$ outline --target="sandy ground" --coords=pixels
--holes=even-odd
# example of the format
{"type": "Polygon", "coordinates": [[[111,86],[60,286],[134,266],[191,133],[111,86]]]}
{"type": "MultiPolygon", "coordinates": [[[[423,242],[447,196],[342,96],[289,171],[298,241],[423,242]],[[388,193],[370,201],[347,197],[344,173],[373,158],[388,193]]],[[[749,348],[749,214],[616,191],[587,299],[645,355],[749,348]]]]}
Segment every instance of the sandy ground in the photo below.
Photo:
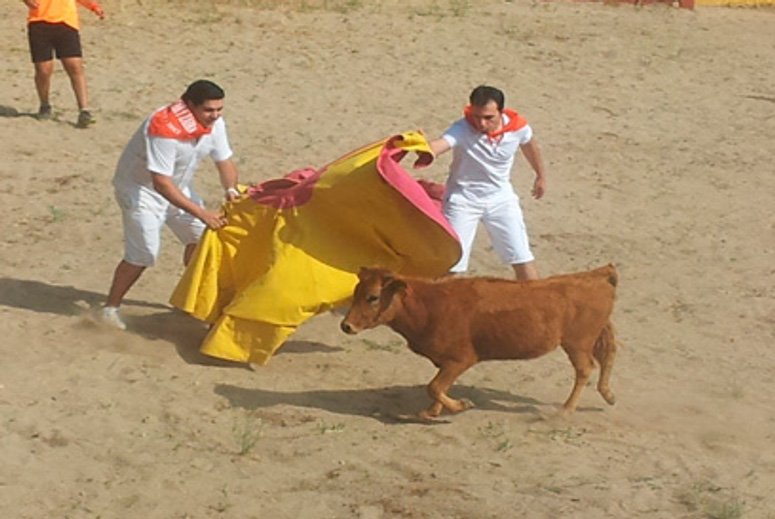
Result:
{"type": "MultiPolygon", "coordinates": [[[[265,10],[243,3],[179,2],[106,1],[103,23],[82,10],[87,72],[97,124],[84,132],[71,126],[77,114],[66,76],[58,65],[52,99],[58,119],[44,123],[26,115],[37,110],[20,1],[0,4],[5,70],[0,90],[3,117],[0,258],[0,517],[26,519],[79,518],[444,518],[775,518],[775,386],[775,242],[773,140],[775,129],[775,12],[768,10],[648,7],[496,1],[296,2],[295,6],[265,10]],[[539,202],[527,196],[533,175],[521,158],[514,173],[543,275],[582,270],[614,261],[622,278],[614,319],[623,346],[612,379],[619,403],[609,408],[591,386],[583,395],[580,412],[568,419],[556,415],[572,384],[572,369],[561,350],[535,361],[480,364],[462,376],[452,394],[473,400],[478,407],[434,425],[401,422],[394,417],[426,407],[425,385],[435,372],[430,362],[407,351],[400,337],[383,328],[352,338],[338,331],[338,315],[325,314],[307,322],[266,367],[251,369],[214,362],[197,353],[204,327],[165,304],[181,272],[181,247],[166,233],[161,262],[141,279],[126,301],[127,333],[102,329],[90,320],[88,310],[101,304],[122,249],[119,217],[110,182],[116,160],[129,137],[149,111],[176,98],[191,79],[212,77],[227,90],[227,122],[243,180],[262,181],[308,165],[319,166],[369,141],[418,127],[435,137],[458,115],[471,87],[484,82],[504,87],[510,105],[528,117],[542,146],[549,174],[548,195],[539,202]]],[[[508,276],[483,235],[473,260],[474,274],[508,276]]],[[[220,194],[212,164],[201,166],[199,190],[214,207],[220,194]]],[[[442,181],[447,164],[443,159],[421,175],[442,181]]]]}

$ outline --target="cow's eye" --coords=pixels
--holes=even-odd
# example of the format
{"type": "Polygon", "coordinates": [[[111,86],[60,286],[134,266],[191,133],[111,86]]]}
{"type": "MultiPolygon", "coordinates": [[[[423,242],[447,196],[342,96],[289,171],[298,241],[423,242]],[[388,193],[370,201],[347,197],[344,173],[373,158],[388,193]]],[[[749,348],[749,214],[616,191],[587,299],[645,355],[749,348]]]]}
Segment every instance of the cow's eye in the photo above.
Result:
{"type": "Polygon", "coordinates": [[[369,303],[373,303],[379,300],[379,296],[375,295],[369,295],[368,297],[367,295],[366,301],[369,303]]]}

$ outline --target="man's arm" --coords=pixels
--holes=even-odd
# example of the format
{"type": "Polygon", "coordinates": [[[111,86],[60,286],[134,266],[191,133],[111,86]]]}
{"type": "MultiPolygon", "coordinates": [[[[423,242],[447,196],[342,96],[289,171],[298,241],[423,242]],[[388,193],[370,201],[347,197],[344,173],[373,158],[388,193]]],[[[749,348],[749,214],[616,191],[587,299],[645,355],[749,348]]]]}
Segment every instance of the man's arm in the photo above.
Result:
{"type": "Polygon", "coordinates": [[[541,152],[534,138],[530,140],[530,141],[520,146],[520,148],[528,162],[530,164],[536,175],[532,190],[532,194],[537,200],[544,196],[546,189],[546,177],[541,152]]]}
{"type": "Polygon", "coordinates": [[[221,184],[226,191],[226,198],[229,202],[239,198],[240,194],[237,190],[238,178],[238,174],[236,166],[231,159],[227,159],[227,160],[216,162],[216,167],[219,173],[221,184]]]}
{"type": "Polygon", "coordinates": [[[171,177],[151,172],[154,189],[167,199],[171,203],[177,207],[191,214],[202,221],[209,227],[214,229],[218,229],[226,225],[227,221],[224,215],[219,211],[215,211],[209,210],[200,206],[184,195],[171,179],[171,177]]]}
{"type": "Polygon", "coordinates": [[[450,150],[452,148],[445,138],[439,138],[429,142],[429,145],[434,155],[438,156],[450,150]]]}
{"type": "Polygon", "coordinates": [[[91,0],[77,0],[78,3],[91,11],[101,19],[104,19],[105,14],[101,6],[98,2],[91,0]]]}

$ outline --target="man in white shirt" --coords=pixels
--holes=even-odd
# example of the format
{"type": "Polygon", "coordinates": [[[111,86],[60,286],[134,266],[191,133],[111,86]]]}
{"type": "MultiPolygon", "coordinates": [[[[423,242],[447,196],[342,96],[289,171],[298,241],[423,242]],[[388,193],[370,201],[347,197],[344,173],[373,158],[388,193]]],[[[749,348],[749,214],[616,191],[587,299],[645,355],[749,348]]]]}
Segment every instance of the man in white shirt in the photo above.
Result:
{"type": "Polygon", "coordinates": [[[116,268],[106,304],[101,313],[102,320],[120,329],[126,329],[118,310],[124,297],[146,268],[153,266],[159,254],[161,227],[166,224],[184,245],[184,264],[188,263],[205,228],[219,229],[228,223],[222,212],[205,208],[202,201],[193,190],[194,174],[201,160],[208,155],[213,159],[228,201],[239,197],[237,168],[231,159],[232,153],[222,115],[225,93],[219,86],[207,80],[198,80],[190,85],[180,100],[157,110],[142,123],[125,148],[119,160],[113,180],[116,198],[121,208],[125,241],[124,256],[116,268]]]}
{"type": "Polygon", "coordinates": [[[504,108],[504,93],[492,86],[479,86],[470,93],[470,105],[464,109],[465,117],[457,121],[439,138],[429,143],[436,156],[453,149],[453,158],[450,168],[443,205],[443,213],[460,238],[463,252],[460,261],[450,270],[453,274],[467,271],[472,247],[479,221],[483,222],[491,238],[494,248],[503,262],[512,266],[517,279],[535,279],[539,277],[530,246],[518,197],[510,181],[511,171],[516,154],[520,149],[536,174],[531,194],[538,200],[545,194],[546,176],[540,151],[533,137],[533,131],[525,119],[512,110],[504,108]]]}

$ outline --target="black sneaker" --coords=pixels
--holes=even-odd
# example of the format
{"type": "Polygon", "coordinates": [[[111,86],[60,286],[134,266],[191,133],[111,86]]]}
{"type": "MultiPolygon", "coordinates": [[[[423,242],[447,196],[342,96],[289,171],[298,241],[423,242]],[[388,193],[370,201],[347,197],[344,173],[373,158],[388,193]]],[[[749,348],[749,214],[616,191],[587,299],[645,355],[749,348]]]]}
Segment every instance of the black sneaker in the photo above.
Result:
{"type": "Polygon", "coordinates": [[[52,118],[53,114],[51,105],[47,104],[42,104],[39,108],[36,118],[40,120],[47,120],[52,118]]]}
{"type": "Polygon", "coordinates": [[[79,114],[78,119],[76,123],[76,128],[86,128],[91,125],[95,123],[96,121],[88,110],[81,110],[79,114]]]}

